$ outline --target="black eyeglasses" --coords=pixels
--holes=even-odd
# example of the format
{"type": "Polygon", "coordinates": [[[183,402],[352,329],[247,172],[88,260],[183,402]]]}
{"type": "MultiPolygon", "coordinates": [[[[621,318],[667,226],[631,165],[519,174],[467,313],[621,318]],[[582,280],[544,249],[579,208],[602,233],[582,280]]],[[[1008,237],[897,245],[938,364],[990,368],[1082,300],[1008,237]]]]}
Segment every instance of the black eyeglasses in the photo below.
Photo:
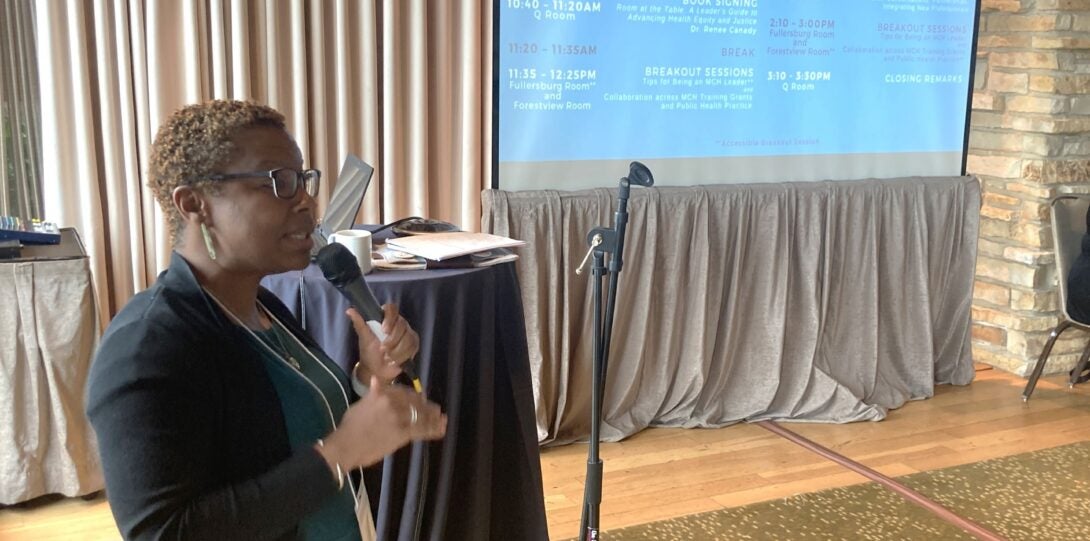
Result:
{"type": "Polygon", "coordinates": [[[267,171],[261,171],[210,175],[206,179],[220,181],[256,178],[270,178],[274,193],[278,198],[291,199],[295,197],[301,185],[306,193],[314,198],[317,194],[321,173],[318,169],[308,169],[300,171],[289,168],[279,168],[267,171]]]}

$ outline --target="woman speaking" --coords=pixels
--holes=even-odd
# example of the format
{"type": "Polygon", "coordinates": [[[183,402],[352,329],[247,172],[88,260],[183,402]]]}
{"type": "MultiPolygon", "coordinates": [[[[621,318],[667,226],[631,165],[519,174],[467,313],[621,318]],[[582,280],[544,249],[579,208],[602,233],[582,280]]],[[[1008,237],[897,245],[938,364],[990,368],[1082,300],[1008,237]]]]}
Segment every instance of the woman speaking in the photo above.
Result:
{"type": "Polygon", "coordinates": [[[258,285],[263,276],[304,268],[309,262],[319,171],[304,168],[301,151],[285,128],[283,115],[270,108],[250,102],[215,101],[183,108],[171,116],[160,129],[152,146],[148,183],[169,222],[174,248],[169,267],[150,288],[136,295],[111,322],[97,352],[88,383],[87,414],[97,434],[110,505],[121,532],[127,539],[289,539],[354,540],[374,534],[366,492],[354,486],[352,470],[375,463],[411,441],[442,438],[447,421],[437,405],[404,387],[388,385],[418,349],[419,338],[393,305],[384,306],[386,339],[380,343],[353,309],[348,312],[359,339],[360,358],[350,376],[329,359],[275,297],[258,285]],[[363,398],[353,392],[350,377],[366,385],[363,398]]]}

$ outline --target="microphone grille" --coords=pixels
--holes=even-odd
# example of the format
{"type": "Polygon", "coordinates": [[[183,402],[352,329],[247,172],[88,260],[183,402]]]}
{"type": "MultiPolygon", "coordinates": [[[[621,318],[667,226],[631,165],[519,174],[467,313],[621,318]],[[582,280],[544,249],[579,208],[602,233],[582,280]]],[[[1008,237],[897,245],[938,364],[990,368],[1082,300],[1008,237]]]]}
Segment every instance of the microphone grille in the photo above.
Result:
{"type": "Polygon", "coordinates": [[[646,187],[653,186],[654,180],[650,170],[647,166],[637,161],[630,162],[630,171],[628,177],[630,183],[646,187]]]}
{"type": "Polygon", "coordinates": [[[361,271],[355,257],[347,248],[340,244],[330,243],[320,249],[316,255],[316,260],[325,278],[336,286],[344,285],[353,280],[362,276],[361,271]]]}

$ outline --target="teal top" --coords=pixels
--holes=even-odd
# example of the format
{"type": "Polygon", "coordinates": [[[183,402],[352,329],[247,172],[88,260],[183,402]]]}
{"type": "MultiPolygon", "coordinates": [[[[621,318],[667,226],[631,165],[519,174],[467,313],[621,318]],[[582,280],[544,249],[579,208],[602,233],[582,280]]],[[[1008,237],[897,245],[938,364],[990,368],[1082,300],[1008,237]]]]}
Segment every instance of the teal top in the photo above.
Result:
{"type": "MultiPolygon", "coordinates": [[[[289,440],[292,450],[313,445],[332,431],[343,416],[348,407],[349,383],[347,375],[320,350],[307,348],[279,323],[274,320],[269,330],[253,332],[265,345],[254,344],[260,353],[280,401],[289,440]]],[[[357,541],[361,539],[351,484],[346,481],[342,490],[318,510],[304,518],[299,525],[299,539],[311,541],[357,541]]]]}

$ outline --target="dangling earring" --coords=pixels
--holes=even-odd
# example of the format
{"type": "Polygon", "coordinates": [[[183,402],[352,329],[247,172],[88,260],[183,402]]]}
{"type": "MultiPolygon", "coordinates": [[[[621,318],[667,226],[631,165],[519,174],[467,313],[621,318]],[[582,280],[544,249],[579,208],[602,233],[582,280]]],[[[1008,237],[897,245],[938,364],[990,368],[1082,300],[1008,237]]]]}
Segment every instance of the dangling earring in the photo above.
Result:
{"type": "Polygon", "coordinates": [[[206,248],[206,249],[211,260],[215,260],[217,256],[216,257],[216,253],[211,236],[208,229],[204,223],[200,223],[200,227],[206,248]]]}

